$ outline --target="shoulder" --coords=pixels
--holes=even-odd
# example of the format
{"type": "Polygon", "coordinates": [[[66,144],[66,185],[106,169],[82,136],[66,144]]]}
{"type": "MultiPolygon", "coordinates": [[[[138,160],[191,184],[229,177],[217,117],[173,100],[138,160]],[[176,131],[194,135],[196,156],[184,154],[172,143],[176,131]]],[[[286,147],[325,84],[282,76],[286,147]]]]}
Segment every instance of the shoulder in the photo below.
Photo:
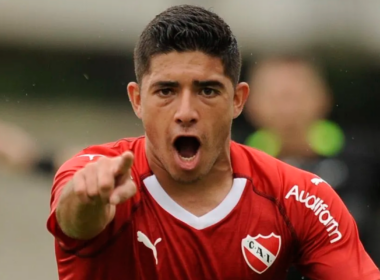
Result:
{"type": "Polygon", "coordinates": [[[92,145],[80,151],[74,155],[63,164],[58,171],[58,173],[61,171],[74,168],[75,169],[80,168],[90,162],[93,162],[103,157],[114,157],[118,156],[122,154],[126,151],[131,151],[135,154],[141,153],[141,149],[143,148],[144,137],[139,137],[137,138],[124,138],[117,141],[102,144],[92,145]]]}
{"type": "Polygon", "coordinates": [[[90,146],[77,153],[65,162],[62,165],[58,170],[55,175],[53,186],[53,191],[58,187],[62,186],[72,178],[76,172],[83,168],[90,163],[95,162],[103,157],[115,157],[120,155],[127,151],[132,151],[135,156],[134,164],[132,169],[133,177],[141,177],[141,174],[149,170],[145,157],[145,137],[138,137],[136,138],[124,138],[117,141],[96,145],[90,146]]]}
{"type": "Polygon", "coordinates": [[[327,232],[333,242],[341,238],[340,232],[336,231],[339,223],[339,219],[345,207],[340,198],[332,188],[326,181],[312,173],[305,171],[290,165],[272,157],[262,152],[243,145],[235,145],[233,148],[235,154],[233,158],[238,162],[235,166],[234,171],[245,174],[251,180],[255,192],[274,201],[294,227],[300,236],[319,223],[327,232]]]}
{"type": "Polygon", "coordinates": [[[247,177],[252,181],[254,188],[258,191],[279,199],[294,185],[296,184],[305,185],[300,183],[310,181],[314,178],[319,178],[314,175],[305,171],[292,166],[273,157],[263,152],[253,148],[233,142],[231,145],[231,155],[235,176],[247,177]]]}
{"type": "Polygon", "coordinates": [[[144,142],[145,138],[143,137],[138,137],[136,138],[123,138],[116,141],[97,145],[93,145],[86,148],[77,154],[77,156],[82,157],[89,157],[93,158],[99,156],[99,157],[103,156],[107,156],[109,157],[121,155],[124,152],[129,150],[135,152],[140,152],[141,147],[143,147],[142,143],[144,142]]]}

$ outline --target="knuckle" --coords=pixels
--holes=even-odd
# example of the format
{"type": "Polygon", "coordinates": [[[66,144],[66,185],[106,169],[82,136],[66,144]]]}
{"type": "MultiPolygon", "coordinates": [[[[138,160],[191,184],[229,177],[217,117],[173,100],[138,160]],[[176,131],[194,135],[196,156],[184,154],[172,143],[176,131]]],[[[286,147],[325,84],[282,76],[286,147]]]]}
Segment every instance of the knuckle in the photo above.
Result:
{"type": "Polygon", "coordinates": [[[88,172],[90,173],[95,172],[95,171],[97,168],[97,162],[91,162],[87,164],[86,165],[83,170],[84,172],[88,172]]]}
{"type": "Polygon", "coordinates": [[[95,186],[87,186],[86,188],[86,192],[87,196],[88,196],[92,198],[98,196],[99,196],[99,191],[97,187],[95,186]]]}
{"type": "Polygon", "coordinates": [[[87,195],[87,192],[85,188],[78,188],[78,187],[74,189],[74,191],[75,195],[79,197],[83,197],[87,195]]]}
{"type": "Polygon", "coordinates": [[[113,188],[114,182],[114,180],[112,176],[100,176],[98,180],[99,188],[102,189],[108,189],[113,188]]]}
{"type": "Polygon", "coordinates": [[[107,158],[109,157],[102,157],[100,158],[96,161],[97,166],[98,165],[103,165],[107,164],[109,159],[107,158]]]}
{"type": "Polygon", "coordinates": [[[103,193],[107,193],[112,191],[113,187],[111,184],[102,184],[104,185],[99,185],[99,192],[103,193]]]}
{"type": "Polygon", "coordinates": [[[82,196],[82,195],[86,194],[86,188],[84,180],[81,174],[75,174],[73,180],[73,189],[74,193],[78,196],[82,196]]]}
{"type": "Polygon", "coordinates": [[[101,157],[96,163],[98,166],[102,167],[109,166],[112,161],[112,159],[108,157],[101,157]]]}
{"type": "Polygon", "coordinates": [[[110,158],[104,158],[101,163],[100,161],[97,167],[98,171],[98,176],[103,178],[104,177],[106,181],[111,179],[114,176],[113,171],[113,166],[112,162],[110,158]]]}

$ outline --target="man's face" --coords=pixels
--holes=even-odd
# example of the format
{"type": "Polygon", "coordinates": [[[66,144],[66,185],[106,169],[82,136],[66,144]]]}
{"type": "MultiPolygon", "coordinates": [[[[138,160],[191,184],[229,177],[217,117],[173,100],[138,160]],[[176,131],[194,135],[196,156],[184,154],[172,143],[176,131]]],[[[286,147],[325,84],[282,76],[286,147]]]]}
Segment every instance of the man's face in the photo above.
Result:
{"type": "Polygon", "coordinates": [[[156,162],[169,173],[172,178],[179,182],[190,183],[198,180],[210,172],[216,162],[224,160],[229,151],[230,130],[233,118],[239,115],[248,94],[248,86],[239,84],[235,89],[230,79],[224,73],[224,68],[219,58],[212,57],[200,52],[170,52],[172,53],[155,55],[151,60],[149,72],[143,76],[141,87],[134,83],[129,84],[128,89],[130,98],[137,116],[142,119],[146,134],[147,152],[151,154],[156,162]]]}

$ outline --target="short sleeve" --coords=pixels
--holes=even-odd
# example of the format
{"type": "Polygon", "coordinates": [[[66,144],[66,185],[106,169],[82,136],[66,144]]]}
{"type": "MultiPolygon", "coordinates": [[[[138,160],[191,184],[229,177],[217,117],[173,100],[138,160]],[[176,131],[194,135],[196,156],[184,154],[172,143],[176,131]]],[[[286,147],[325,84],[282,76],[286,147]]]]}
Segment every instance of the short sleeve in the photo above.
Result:
{"type": "Polygon", "coordinates": [[[104,154],[96,153],[87,153],[87,151],[78,154],[63,164],[57,172],[55,176],[51,192],[50,209],[50,214],[47,221],[47,229],[55,237],[57,245],[64,251],[75,253],[79,251],[87,252],[90,250],[96,250],[96,248],[100,247],[116,234],[123,225],[130,217],[133,203],[135,198],[127,201],[125,203],[118,205],[114,219],[101,234],[90,240],[77,240],[69,237],[63,233],[58,224],[56,216],[56,209],[61,192],[66,185],[73,177],[75,173],[85,167],[89,162],[93,162],[104,156],[117,156],[118,154],[103,150],[104,154]]]}
{"type": "Polygon", "coordinates": [[[294,171],[294,174],[290,174],[292,179],[288,180],[284,179],[285,184],[284,203],[291,222],[295,229],[299,245],[299,256],[296,264],[300,271],[306,276],[312,279],[322,279],[327,280],[331,279],[362,280],[376,280],[380,279],[380,274],[378,269],[365,250],[360,240],[355,220],[351,215],[341,199],[328,183],[322,179],[312,174],[305,172],[298,173],[294,171]]]}

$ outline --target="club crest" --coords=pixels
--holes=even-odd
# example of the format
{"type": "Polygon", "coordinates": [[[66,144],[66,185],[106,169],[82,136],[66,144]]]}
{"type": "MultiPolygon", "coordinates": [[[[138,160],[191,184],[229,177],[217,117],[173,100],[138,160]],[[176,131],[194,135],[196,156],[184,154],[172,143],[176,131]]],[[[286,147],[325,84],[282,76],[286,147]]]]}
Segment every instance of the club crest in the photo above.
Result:
{"type": "Polygon", "coordinates": [[[242,248],[242,252],[245,260],[250,268],[257,273],[261,274],[267,270],[274,262],[278,255],[280,251],[281,243],[281,236],[271,233],[270,235],[264,236],[260,234],[254,237],[247,235],[247,237],[243,239],[241,244],[242,248]]]}

